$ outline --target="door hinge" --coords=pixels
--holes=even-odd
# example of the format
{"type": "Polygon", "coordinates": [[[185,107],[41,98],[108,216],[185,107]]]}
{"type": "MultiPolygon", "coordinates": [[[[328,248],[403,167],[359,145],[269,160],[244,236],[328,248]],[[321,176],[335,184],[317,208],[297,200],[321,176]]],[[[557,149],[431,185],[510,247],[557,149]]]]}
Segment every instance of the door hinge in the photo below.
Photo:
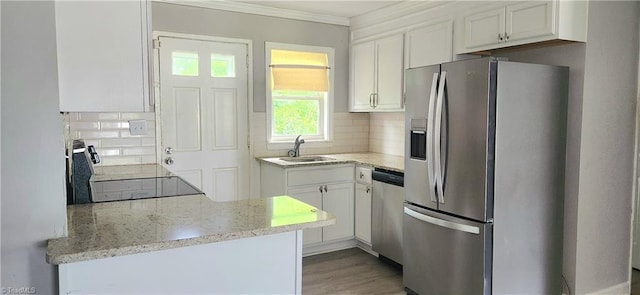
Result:
{"type": "Polygon", "coordinates": [[[153,39],[153,49],[159,49],[161,45],[160,42],[160,40],[158,39],[153,39]]]}

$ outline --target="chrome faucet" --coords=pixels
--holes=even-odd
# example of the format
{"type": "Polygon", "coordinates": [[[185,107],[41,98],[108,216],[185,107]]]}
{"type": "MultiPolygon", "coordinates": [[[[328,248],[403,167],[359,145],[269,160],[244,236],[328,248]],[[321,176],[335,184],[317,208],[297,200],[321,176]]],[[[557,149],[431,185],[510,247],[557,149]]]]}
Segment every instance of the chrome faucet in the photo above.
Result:
{"type": "Polygon", "coordinates": [[[301,135],[298,135],[295,140],[293,149],[288,151],[288,156],[291,157],[299,157],[300,155],[299,149],[301,144],[305,143],[304,139],[300,139],[301,135]]]}

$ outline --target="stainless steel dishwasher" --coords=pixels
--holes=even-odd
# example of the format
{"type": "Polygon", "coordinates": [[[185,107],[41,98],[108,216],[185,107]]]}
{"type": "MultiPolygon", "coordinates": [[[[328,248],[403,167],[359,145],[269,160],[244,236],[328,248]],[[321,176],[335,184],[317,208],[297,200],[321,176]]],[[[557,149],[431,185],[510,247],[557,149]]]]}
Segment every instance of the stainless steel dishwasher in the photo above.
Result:
{"type": "Polygon", "coordinates": [[[402,265],[402,249],[403,240],[402,231],[403,222],[404,182],[404,174],[399,172],[392,171],[376,168],[372,174],[373,183],[372,202],[372,250],[385,257],[402,265]]]}

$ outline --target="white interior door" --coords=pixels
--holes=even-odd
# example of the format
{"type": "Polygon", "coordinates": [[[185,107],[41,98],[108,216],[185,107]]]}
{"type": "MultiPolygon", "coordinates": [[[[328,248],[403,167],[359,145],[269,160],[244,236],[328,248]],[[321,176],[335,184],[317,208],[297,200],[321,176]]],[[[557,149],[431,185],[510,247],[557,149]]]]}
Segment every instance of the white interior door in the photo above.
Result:
{"type": "Polygon", "coordinates": [[[247,103],[247,44],[242,44],[164,37],[160,37],[159,59],[160,103],[160,124],[162,165],[202,190],[210,198],[215,201],[227,201],[249,198],[249,163],[247,103]]]}

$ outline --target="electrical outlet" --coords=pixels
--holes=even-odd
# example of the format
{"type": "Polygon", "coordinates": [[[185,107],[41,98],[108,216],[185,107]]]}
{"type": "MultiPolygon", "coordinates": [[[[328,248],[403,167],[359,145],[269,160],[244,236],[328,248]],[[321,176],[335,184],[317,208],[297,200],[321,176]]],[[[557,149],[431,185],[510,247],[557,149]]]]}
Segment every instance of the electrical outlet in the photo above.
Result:
{"type": "Polygon", "coordinates": [[[129,128],[131,135],[145,135],[148,133],[147,126],[147,121],[145,120],[132,120],[130,121],[129,122],[129,128]]]}

